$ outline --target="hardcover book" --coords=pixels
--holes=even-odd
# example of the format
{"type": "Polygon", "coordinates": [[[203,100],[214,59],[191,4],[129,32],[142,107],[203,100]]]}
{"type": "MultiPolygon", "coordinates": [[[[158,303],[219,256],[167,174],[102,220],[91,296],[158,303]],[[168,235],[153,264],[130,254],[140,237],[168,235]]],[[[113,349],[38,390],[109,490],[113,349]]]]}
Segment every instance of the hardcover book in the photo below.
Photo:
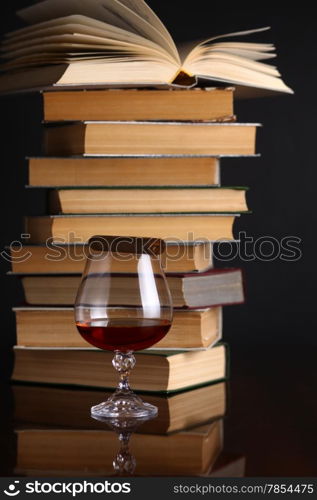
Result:
{"type": "Polygon", "coordinates": [[[233,239],[233,225],[235,218],[240,214],[198,214],[194,213],[188,214],[152,214],[111,214],[103,215],[99,214],[77,215],[31,216],[25,218],[25,232],[30,234],[29,244],[41,244],[49,240],[57,243],[85,243],[93,236],[97,234],[119,234],[123,236],[131,236],[131,231],[135,237],[147,237],[151,235],[165,240],[170,243],[174,243],[179,240],[185,242],[191,237],[193,241],[214,241],[228,239],[233,239]]]}
{"type": "Polygon", "coordinates": [[[219,161],[217,157],[180,155],[175,157],[165,156],[153,156],[115,157],[111,156],[93,157],[75,156],[67,157],[35,157],[29,159],[29,185],[34,187],[89,186],[97,187],[110,186],[116,187],[131,186],[187,186],[220,185],[219,161]]]}
{"type": "MultiPolygon", "coordinates": [[[[11,267],[13,272],[23,274],[34,274],[41,273],[45,274],[63,273],[68,274],[77,273],[82,274],[88,253],[88,245],[76,244],[57,244],[52,243],[47,245],[27,245],[19,246],[13,244],[6,250],[10,256],[11,267]]],[[[166,244],[166,250],[161,259],[165,272],[177,273],[205,271],[213,267],[213,245],[209,242],[201,243],[189,242],[185,243],[181,242],[178,244],[166,244]]],[[[125,266],[126,272],[133,271],[134,266],[133,262],[129,270],[129,263],[126,261],[125,266]]],[[[120,271],[120,261],[117,270],[120,271]]],[[[118,261],[114,261],[114,265],[118,261]]]]}
{"type": "MultiPolygon", "coordinates": [[[[117,388],[117,375],[111,363],[113,356],[112,352],[95,349],[55,348],[28,348],[15,346],[14,350],[15,356],[15,363],[12,379],[16,381],[109,388],[117,388]]],[[[210,349],[201,351],[144,351],[137,353],[137,363],[130,376],[131,387],[137,391],[160,392],[170,392],[193,388],[213,382],[224,380],[227,376],[226,344],[218,344],[210,349]]]]}
{"type": "MultiPolygon", "coordinates": [[[[70,307],[19,307],[14,309],[16,317],[17,339],[17,345],[28,347],[88,347],[87,343],[78,332],[74,322],[74,310],[70,307]]],[[[183,310],[174,309],[172,326],[167,335],[152,348],[163,349],[202,349],[209,348],[222,338],[222,307],[213,307],[208,309],[183,310]]],[[[129,315],[130,309],[121,309],[121,314],[129,315]]]]}
{"type": "Polygon", "coordinates": [[[233,123],[196,122],[126,122],[87,121],[45,127],[44,135],[44,154],[53,156],[74,155],[157,155],[162,154],[177,155],[181,154],[200,155],[254,155],[255,149],[256,130],[259,124],[233,123]]]}
{"type": "Polygon", "coordinates": [[[172,89],[163,90],[145,89],[109,89],[89,90],[45,91],[41,93],[44,121],[112,120],[117,121],[123,120],[142,121],[146,120],[165,121],[175,120],[180,121],[199,121],[204,120],[221,122],[235,120],[233,109],[233,96],[234,88],[196,88],[188,90],[172,89]]]}
{"type": "MultiPolygon", "coordinates": [[[[171,274],[167,275],[167,281],[172,297],[174,307],[183,308],[208,308],[215,305],[238,304],[244,302],[243,278],[241,269],[224,268],[226,269],[214,269],[201,273],[171,274]]],[[[21,276],[26,302],[32,305],[74,305],[76,295],[82,276],[74,275],[47,275],[39,275],[21,276]]],[[[127,307],[136,305],[140,302],[138,276],[128,275],[124,272],[112,273],[111,282],[111,292],[108,299],[108,306],[120,304],[127,307]],[[135,288],[135,303],[131,303],[132,299],[130,290],[135,288]],[[126,293],[127,275],[129,280],[129,294],[126,293]]],[[[93,280],[98,280],[98,275],[90,277],[91,286],[93,286],[93,280]]]]}
{"type": "Polygon", "coordinates": [[[156,187],[132,188],[128,186],[120,189],[112,188],[71,189],[73,188],[52,190],[50,194],[50,213],[76,214],[87,213],[145,213],[149,212],[156,213],[178,213],[207,212],[222,213],[227,212],[240,213],[248,211],[246,200],[246,188],[207,187],[193,188],[156,187]]]}
{"type": "Polygon", "coordinates": [[[267,43],[241,42],[238,37],[262,31],[266,28],[222,35],[198,42],[183,44],[177,47],[167,29],[144,0],[84,0],[80,2],[73,0],[43,0],[19,11],[19,16],[31,26],[9,33],[2,44],[4,59],[1,69],[7,72],[0,78],[0,90],[7,90],[54,85],[91,85],[106,84],[115,86],[124,85],[160,85],[164,84],[195,85],[197,77],[215,81],[291,93],[291,89],[284,84],[277,69],[267,64],[266,60],[274,57],[274,45],[267,43]]]}

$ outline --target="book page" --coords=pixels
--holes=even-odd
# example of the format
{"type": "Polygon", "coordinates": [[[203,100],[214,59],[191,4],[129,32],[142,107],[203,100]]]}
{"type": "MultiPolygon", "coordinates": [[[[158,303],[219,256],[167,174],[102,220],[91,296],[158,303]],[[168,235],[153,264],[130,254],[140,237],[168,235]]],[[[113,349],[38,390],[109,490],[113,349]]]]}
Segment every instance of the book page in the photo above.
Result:
{"type": "Polygon", "coordinates": [[[182,66],[183,65],[190,53],[196,49],[201,44],[203,40],[198,40],[200,41],[195,40],[197,41],[184,42],[179,44],[177,44],[177,48],[179,55],[182,66]]]}
{"type": "Polygon", "coordinates": [[[40,3],[19,11],[18,15],[27,22],[32,24],[54,18],[75,14],[80,14],[97,19],[148,38],[161,46],[175,58],[175,54],[166,38],[154,27],[146,20],[117,0],[45,0],[40,3]]]}
{"type": "MultiPolygon", "coordinates": [[[[169,37],[166,37],[165,31],[159,30],[152,24],[148,20],[141,16],[134,10],[129,8],[123,3],[118,0],[106,0],[111,2],[115,2],[116,6],[120,12],[120,15],[125,15],[126,18],[137,31],[140,34],[151,39],[153,41],[161,46],[177,60],[178,60],[178,53],[176,47],[174,43],[171,44],[169,37]]],[[[139,5],[141,5],[142,0],[139,0],[139,5]]],[[[105,2],[105,0],[98,0],[100,1],[105,2]]],[[[148,6],[143,2],[146,7],[148,6]]],[[[149,15],[146,17],[149,19],[149,15]]]]}
{"type": "Polygon", "coordinates": [[[33,5],[20,10],[17,12],[18,16],[29,24],[34,24],[60,17],[76,14],[84,15],[113,25],[129,31],[131,28],[125,20],[120,18],[104,8],[102,4],[99,0],[44,0],[33,5]]]}
{"type": "Polygon", "coordinates": [[[48,53],[46,52],[42,54],[38,54],[36,57],[28,56],[22,57],[11,62],[0,65],[0,70],[26,69],[27,68],[38,67],[39,65],[68,64],[75,62],[86,61],[95,61],[102,60],[103,63],[107,62],[118,63],[126,62],[127,61],[144,60],[144,58],[130,57],[127,60],[127,55],[120,57],[119,53],[116,53],[115,57],[101,52],[90,54],[87,58],[87,53],[83,52],[74,53],[70,52],[65,52],[61,54],[57,52],[48,53]]]}
{"type": "Polygon", "coordinates": [[[206,50],[201,53],[198,61],[193,60],[193,64],[201,66],[203,64],[210,64],[210,68],[215,63],[220,61],[233,64],[233,68],[236,66],[250,69],[256,71],[260,73],[267,74],[274,76],[280,76],[280,74],[276,68],[276,67],[254,60],[237,55],[230,52],[226,53],[225,51],[210,50],[206,50]]]}
{"type": "Polygon", "coordinates": [[[79,34],[72,35],[60,35],[40,38],[36,44],[29,45],[25,44],[17,49],[11,51],[7,51],[3,58],[18,58],[28,54],[32,55],[36,55],[43,52],[58,52],[62,55],[65,50],[73,48],[75,52],[77,48],[82,51],[86,51],[88,59],[91,50],[99,50],[106,53],[111,53],[112,55],[125,53],[127,57],[137,56],[142,55],[142,57],[161,61],[168,60],[168,56],[152,49],[142,46],[120,42],[109,39],[79,34]]]}
{"type": "Polygon", "coordinates": [[[247,35],[268,30],[269,26],[257,29],[237,32],[217,36],[194,43],[183,44],[179,49],[181,55],[182,65],[182,70],[189,75],[194,75],[200,78],[229,83],[236,85],[242,85],[282,92],[293,93],[292,89],[286,86],[275,66],[265,64],[257,61],[270,58],[275,57],[274,48],[272,44],[253,43],[245,42],[223,41],[218,42],[219,39],[235,37],[247,35]]]}
{"type": "Polygon", "coordinates": [[[217,43],[200,47],[205,53],[217,51],[239,56],[252,60],[257,61],[275,58],[274,48],[273,46],[268,50],[263,49],[259,48],[259,50],[254,50],[252,46],[254,44],[242,43],[231,43],[226,42],[222,43],[217,43]]]}
{"type": "MultiPolygon", "coordinates": [[[[181,56],[181,61],[186,64],[186,60],[190,55],[190,53],[194,51],[201,46],[210,44],[214,42],[214,40],[218,40],[222,38],[229,38],[237,36],[243,36],[250,35],[253,33],[257,33],[271,29],[268,25],[263,28],[259,28],[251,30],[237,31],[233,33],[229,33],[199,40],[197,40],[194,42],[189,42],[183,43],[178,46],[178,51],[181,56]]],[[[268,46],[272,48],[272,44],[256,44],[258,49],[263,45],[266,51],[268,46]]],[[[250,44],[250,49],[253,44],[250,44]]]]}
{"type": "Polygon", "coordinates": [[[170,46],[177,56],[178,52],[174,41],[171,35],[165,26],[156,14],[144,0],[119,0],[120,3],[126,5],[130,9],[137,13],[141,17],[147,21],[150,24],[165,37],[170,46]]]}
{"type": "MultiPolygon", "coordinates": [[[[58,41],[58,36],[77,37],[80,35],[87,36],[86,42],[90,42],[88,37],[97,37],[101,44],[103,40],[116,46],[124,46],[134,48],[139,51],[150,51],[154,53],[159,53],[165,58],[173,60],[160,46],[141,37],[135,36],[123,30],[123,34],[127,34],[127,36],[122,36],[111,33],[109,39],[107,36],[107,30],[88,26],[81,24],[61,24],[63,25],[54,26],[50,28],[40,29],[32,33],[32,38],[29,33],[23,37],[14,37],[7,40],[2,44],[7,54],[12,56],[12,51],[18,50],[24,48],[48,41],[58,41]]],[[[103,26],[109,26],[104,23],[97,23],[103,26]]],[[[37,26],[42,26],[42,24],[37,26]]]]}
{"type": "Polygon", "coordinates": [[[8,33],[5,39],[0,43],[5,47],[10,44],[15,43],[44,35],[47,36],[50,34],[64,33],[68,30],[72,30],[94,34],[132,43],[135,43],[163,50],[160,46],[149,40],[136,34],[106,23],[81,15],[71,15],[66,17],[49,20],[8,33]]]}
{"type": "MultiPolygon", "coordinates": [[[[182,63],[185,63],[186,58],[190,55],[191,52],[195,50],[199,47],[203,45],[210,44],[215,40],[237,36],[243,36],[259,32],[265,31],[270,29],[270,27],[265,27],[261,28],[249,30],[214,36],[206,39],[206,38],[194,41],[187,42],[178,44],[177,47],[182,63]]],[[[256,44],[257,46],[268,45],[271,47],[273,46],[270,44],[256,44]]]]}
{"type": "Polygon", "coordinates": [[[282,92],[293,93],[291,89],[285,85],[281,78],[240,64],[232,63],[234,62],[223,58],[220,60],[212,57],[208,60],[194,63],[189,66],[188,71],[191,71],[200,78],[229,83],[236,85],[242,85],[282,92]]]}

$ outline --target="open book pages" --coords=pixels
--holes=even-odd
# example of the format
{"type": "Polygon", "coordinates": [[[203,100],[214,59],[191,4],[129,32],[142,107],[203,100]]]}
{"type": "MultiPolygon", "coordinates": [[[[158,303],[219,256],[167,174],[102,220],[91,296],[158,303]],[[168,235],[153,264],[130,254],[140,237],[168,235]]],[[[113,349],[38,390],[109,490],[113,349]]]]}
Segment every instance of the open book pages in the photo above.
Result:
{"type": "Polygon", "coordinates": [[[257,43],[234,41],[234,40],[269,28],[264,28],[222,35],[197,42],[184,44],[177,47],[167,29],[144,0],[43,0],[17,12],[29,26],[7,34],[2,42],[2,62],[1,69],[4,74],[0,78],[0,91],[10,86],[10,75],[13,86],[50,85],[108,85],[112,86],[133,85],[164,85],[168,84],[194,86],[199,78],[256,88],[292,93],[291,89],[284,84],[276,67],[266,64],[265,60],[275,57],[274,46],[268,43],[257,43]],[[22,71],[24,75],[20,83],[14,82],[16,71],[22,71]]]}

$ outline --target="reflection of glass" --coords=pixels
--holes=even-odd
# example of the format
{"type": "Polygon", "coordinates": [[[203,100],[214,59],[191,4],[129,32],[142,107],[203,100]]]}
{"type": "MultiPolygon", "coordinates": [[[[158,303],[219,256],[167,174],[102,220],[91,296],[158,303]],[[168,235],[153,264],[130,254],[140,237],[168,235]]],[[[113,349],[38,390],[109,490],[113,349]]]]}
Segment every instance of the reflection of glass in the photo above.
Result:
{"type": "Polygon", "coordinates": [[[147,238],[97,236],[89,239],[89,254],[75,303],[75,315],[76,325],[80,333],[86,341],[98,348],[115,351],[113,365],[120,375],[120,381],[116,391],[108,400],[91,408],[92,415],[108,418],[126,418],[155,416],[158,408],[143,401],[130,390],[128,377],[136,362],[132,351],[148,348],[163,338],[171,327],[173,310],[171,297],[165,276],[161,266],[160,258],[165,246],[162,240],[147,238]]]}
{"type": "MultiPolygon", "coordinates": [[[[129,447],[130,437],[146,419],[132,419],[128,420],[122,419],[105,419],[106,424],[116,432],[119,438],[120,448],[113,462],[114,471],[118,475],[133,475],[136,469],[138,475],[191,475],[208,475],[221,451],[223,444],[223,432],[222,421],[220,420],[182,432],[168,435],[140,434],[133,435],[132,454],[129,447]]],[[[141,427],[140,432],[144,432],[141,427]]]]}
{"type": "Polygon", "coordinates": [[[136,459],[131,453],[129,447],[129,443],[131,435],[134,432],[146,421],[150,419],[151,418],[117,418],[99,419],[106,423],[118,436],[120,448],[113,462],[113,467],[115,472],[118,476],[133,475],[136,468],[136,459]]]}
{"type": "MultiPolygon", "coordinates": [[[[102,397],[102,390],[75,387],[53,386],[19,385],[13,385],[14,396],[15,416],[18,422],[27,423],[37,426],[84,429],[89,430],[105,427],[87,413],[87,408],[92,406],[94,402],[102,397]],[[76,423],[72,416],[76,414],[76,423]]],[[[158,417],[144,422],[142,426],[142,434],[169,434],[198,426],[224,416],[226,412],[226,385],[224,381],[191,390],[167,395],[157,394],[147,394],[146,398],[149,403],[158,407],[159,413],[158,417]]],[[[107,392],[106,397],[111,396],[111,392],[107,392]]]]}

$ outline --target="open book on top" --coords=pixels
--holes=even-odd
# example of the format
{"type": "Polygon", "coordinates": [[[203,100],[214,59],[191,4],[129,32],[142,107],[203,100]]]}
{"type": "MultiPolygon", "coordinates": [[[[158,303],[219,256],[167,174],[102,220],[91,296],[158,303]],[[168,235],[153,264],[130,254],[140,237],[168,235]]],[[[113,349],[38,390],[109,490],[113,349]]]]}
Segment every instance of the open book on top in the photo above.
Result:
{"type": "Polygon", "coordinates": [[[88,86],[92,85],[127,86],[150,85],[175,85],[194,86],[199,78],[249,87],[266,89],[281,92],[292,93],[291,89],[284,84],[276,67],[262,62],[275,56],[274,46],[270,44],[234,41],[235,36],[239,41],[242,35],[249,35],[269,28],[226,34],[195,43],[188,43],[177,47],[167,29],[144,0],[43,0],[17,12],[29,26],[7,34],[1,44],[2,56],[0,83],[0,91],[39,86],[62,85],[88,86]]]}

